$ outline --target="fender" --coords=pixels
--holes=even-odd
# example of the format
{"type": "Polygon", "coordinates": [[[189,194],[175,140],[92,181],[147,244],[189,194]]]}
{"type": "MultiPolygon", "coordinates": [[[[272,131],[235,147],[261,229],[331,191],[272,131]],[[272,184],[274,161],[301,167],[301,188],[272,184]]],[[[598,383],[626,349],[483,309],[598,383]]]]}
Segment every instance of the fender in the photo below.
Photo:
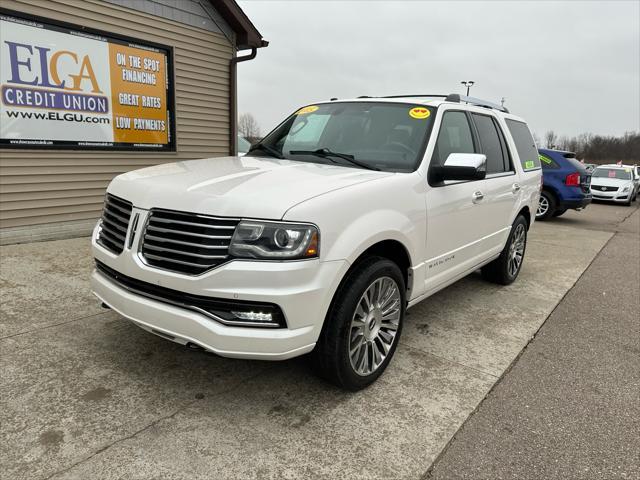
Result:
{"type": "MultiPolygon", "coordinates": [[[[284,219],[290,221],[312,221],[320,228],[320,256],[322,261],[332,261],[345,260],[352,264],[369,248],[377,243],[387,240],[396,241],[403,245],[409,257],[414,279],[424,259],[426,240],[426,213],[423,190],[425,183],[422,176],[415,172],[411,174],[403,174],[357,185],[310,199],[295,206],[288,211],[284,219]]],[[[413,282],[413,287],[421,288],[423,280],[413,282]]]]}

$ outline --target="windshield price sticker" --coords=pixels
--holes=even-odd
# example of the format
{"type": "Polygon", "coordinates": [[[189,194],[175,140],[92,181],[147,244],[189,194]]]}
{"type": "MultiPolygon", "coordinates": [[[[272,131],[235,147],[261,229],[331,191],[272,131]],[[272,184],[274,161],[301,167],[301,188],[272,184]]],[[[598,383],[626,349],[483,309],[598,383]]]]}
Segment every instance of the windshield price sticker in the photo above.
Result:
{"type": "Polygon", "coordinates": [[[412,118],[417,119],[424,119],[429,117],[430,116],[430,112],[427,108],[423,107],[415,107],[409,110],[409,114],[412,118]]]}
{"type": "Polygon", "coordinates": [[[320,108],[317,106],[314,105],[310,106],[304,107],[297,111],[296,114],[299,115],[305,114],[312,113],[318,110],[320,108]]]}
{"type": "Polygon", "coordinates": [[[608,176],[611,178],[615,178],[616,176],[616,171],[614,170],[609,170],[608,172],[608,176]]]}

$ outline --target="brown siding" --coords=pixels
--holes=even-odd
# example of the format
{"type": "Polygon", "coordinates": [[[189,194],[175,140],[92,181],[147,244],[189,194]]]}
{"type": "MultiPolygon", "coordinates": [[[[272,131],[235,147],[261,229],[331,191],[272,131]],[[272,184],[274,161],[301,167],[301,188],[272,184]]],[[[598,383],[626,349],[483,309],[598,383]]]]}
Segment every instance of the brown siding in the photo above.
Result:
{"type": "Polygon", "coordinates": [[[0,149],[0,228],[7,228],[97,218],[100,213],[105,188],[111,179],[120,173],[150,165],[184,159],[228,155],[229,115],[229,62],[233,54],[233,48],[229,41],[222,35],[97,0],[0,0],[0,7],[128,36],[174,47],[174,55],[177,152],[107,152],[48,150],[20,150],[0,149]]]}

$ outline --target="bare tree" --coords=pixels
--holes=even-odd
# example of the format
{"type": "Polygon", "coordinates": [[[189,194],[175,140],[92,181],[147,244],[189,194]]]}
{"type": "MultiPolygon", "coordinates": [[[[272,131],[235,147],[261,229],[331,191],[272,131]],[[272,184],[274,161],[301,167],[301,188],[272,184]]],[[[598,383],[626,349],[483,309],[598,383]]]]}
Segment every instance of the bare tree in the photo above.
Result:
{"type": "Polygon", "coordinates": [[[251,113],[245,113],[240,115],[238,122],[238,130],[241,135],[251,142],[258,140],[260,137],[260,129],[258,124],[256,120],[251,113]]]}
{"type": "Polygon", "coordinates": [[[545,144],[546,148],[553,149],[555,146],[557,142],[557,136],[553,130],[550,130],[546,132],[545,137],[545,144]]]}

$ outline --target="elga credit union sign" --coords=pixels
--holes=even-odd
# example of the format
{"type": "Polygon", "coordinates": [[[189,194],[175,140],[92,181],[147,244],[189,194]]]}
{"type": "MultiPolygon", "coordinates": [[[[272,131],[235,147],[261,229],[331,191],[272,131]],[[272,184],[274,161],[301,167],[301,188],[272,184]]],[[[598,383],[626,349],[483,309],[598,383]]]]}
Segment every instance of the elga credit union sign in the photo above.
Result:
{"type": "Polygon", "coordinates": [[[143,149],[170,150],[174,148],[172,129],[174,124],[172,98],[173,92],[170,83],[170,49],[134,40],[47,23],[28,17],[20,18],[0,13],[0,147],[107,149],[114,148],[136,150],[143,149]]]}

